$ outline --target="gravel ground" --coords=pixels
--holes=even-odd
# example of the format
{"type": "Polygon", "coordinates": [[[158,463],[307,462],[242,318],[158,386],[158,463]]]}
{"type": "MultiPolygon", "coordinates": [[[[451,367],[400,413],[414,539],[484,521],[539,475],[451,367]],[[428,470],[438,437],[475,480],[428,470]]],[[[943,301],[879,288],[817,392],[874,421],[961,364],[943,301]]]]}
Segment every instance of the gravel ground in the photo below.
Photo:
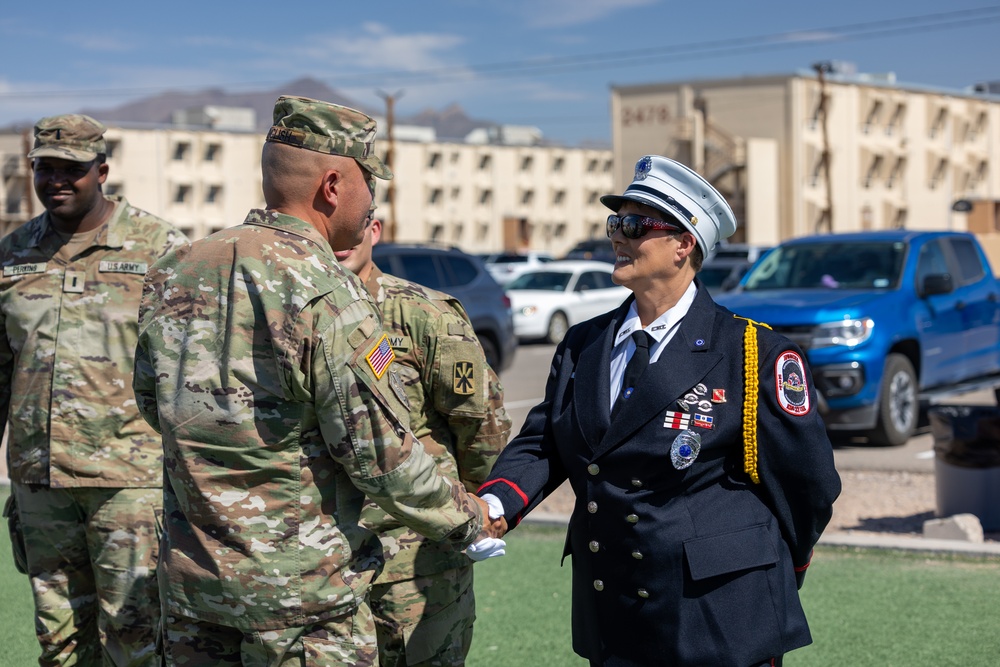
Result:
{"type": "MultiPolygon", "coordinates": [[[[936,497],[934,473],[891,472],[883,471],[845,471],[841,473],[843,492],[835,504],[833,517],[826,532],[839,532],[904,536],[921,536],[924,521],[935,518],[936,497]]],[[[535,510],[535,519],[550,515],[569,515],[573,505],[572,492],[567,483],[535,510]]],[[[1000,541],[1000,533],[986,533],[986,541],[1000,541]]]]}

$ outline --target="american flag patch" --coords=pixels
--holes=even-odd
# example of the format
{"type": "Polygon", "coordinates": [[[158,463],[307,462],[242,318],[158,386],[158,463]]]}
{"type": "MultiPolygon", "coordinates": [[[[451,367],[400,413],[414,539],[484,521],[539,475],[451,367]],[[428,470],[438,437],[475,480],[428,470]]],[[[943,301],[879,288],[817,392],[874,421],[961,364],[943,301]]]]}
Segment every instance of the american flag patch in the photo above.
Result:
{"type": "Polygon", "coordinates": [[[377,379],[381,379],[389,366],[395,360],[395,355],[387,335],[385,333],[375,346],[366,356],[366,360],[371,368],[377,379]]]}
{"type": "Polygon", "coordinates": [[[688,413],[669,411],[665,412],[665,418],[663,426],[666,428],[670,428],[684,430],[689,428],[690,416],[688,413]]]}
{"type": "Polygon", "coordinates": [[[703,428],[709,429],[713,428],[713,418],[712,416],[695,413],[693,417],[694,425],[703,428]]]}

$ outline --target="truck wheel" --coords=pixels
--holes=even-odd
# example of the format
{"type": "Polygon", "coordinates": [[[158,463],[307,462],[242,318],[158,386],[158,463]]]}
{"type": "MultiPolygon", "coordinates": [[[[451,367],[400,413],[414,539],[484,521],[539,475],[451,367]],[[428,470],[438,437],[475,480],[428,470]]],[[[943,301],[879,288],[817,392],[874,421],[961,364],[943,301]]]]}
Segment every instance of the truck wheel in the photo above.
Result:
{"type": "Polygon", "coordinates": [[[567,318],[564,313],[557,311],[550,320],[548,327],[546,338],[549,343],[554,344],[560,343],[565,336],[569,328],[567,318]]]}
{"type": "Polygon", "coordinates": [[[889,354],[886,360],[880,391],[878,410],[878,422],[875,430],[870,433],[870,439],[873,444],[892,446],[904,444],[913,434],[917,425],[919,410],[917,395],[917,382],[914,369],[908,358],[900,354],[889,354]]]}

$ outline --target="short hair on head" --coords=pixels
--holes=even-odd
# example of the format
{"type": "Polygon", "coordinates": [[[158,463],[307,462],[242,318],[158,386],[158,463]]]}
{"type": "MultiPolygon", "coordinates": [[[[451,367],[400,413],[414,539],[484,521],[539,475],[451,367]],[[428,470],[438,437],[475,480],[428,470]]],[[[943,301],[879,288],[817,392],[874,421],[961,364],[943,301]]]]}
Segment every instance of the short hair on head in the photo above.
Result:
{"type": "Polygon", "coordinates": [[[262,187],[266,205],[270,208],[286,205],[290,202],[310,202],[314,196],[319,176],[328,169],[342,167],[341,161],[350,159],[303,149],[277,142],[266,142],[263,147],[261,161],[262,187]]]}

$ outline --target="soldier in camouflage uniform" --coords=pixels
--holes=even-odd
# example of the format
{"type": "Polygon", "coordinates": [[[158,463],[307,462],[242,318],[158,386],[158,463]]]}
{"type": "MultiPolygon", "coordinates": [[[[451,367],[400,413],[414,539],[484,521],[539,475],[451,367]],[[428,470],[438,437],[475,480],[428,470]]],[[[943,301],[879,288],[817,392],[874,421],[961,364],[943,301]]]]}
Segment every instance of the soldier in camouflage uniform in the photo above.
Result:
{"type": "Polygon", "coordinates": [[[167,663],[173,665],[349,665],[377,665],[376,629],[364,596],[384,559],[378,536],[358,524],[365,495],[423,534],[464,547],[478,537],[488,512],[465,489],[438,472],[434,460],[409,431],[404,389],[378,311],[361,282],[337,263],[332,250],[356,245],[366,225],[375,178],[392,177],[374,151],[375,121],[355,110],[304,98],[280,97],[262,154],[263,187],[267,210],[251,210],[242,225],[216,233],[164,258],[150,269],[142,302],[134,386],[141,413],[163,436],[165,467],[165,540],[160,572],[167,663]]]}
{"type": "MultiPolygon", "coordinates": [[[[503,389],[494,371],[490,368],[464,308],[456,298],[381,272],[372,260],[372,246],[380,240],[381,222],[374,217],[361,244],[349,250],[334,253],[340,263],[362,279],[381,311],[397,359],[410,411],[410,427],[444,473],[473,492],[485,481],[509,434],[511,422],[503,406],[503,389]]],[[[468,558],[452,545],[427,540],[403,525],[375,504],[368,502],[362,515],[363,524],[380,534],[387,563],[373,585],[368,599],[377,623],[380,667],[450,667],[464,665],[472,640],[475,611],[472,565],[468,558]]]]}
{"type": "Polygon", "coordinates": [[[162,502],[162,450],[159,437],[138,415],[131,387],[134,352],[138,334],[137,314],[146,268],[167,251],[186,242],[184,235],[163,220],[131,206],[124,199],[104,196],[100,190],[108,175],[103,125],[85,115],[65,115],[41,119],[36,125],[32,162],[35,190],[46,211],[0,241],[0,431],[8,427],[8,465],[13,489],[5,511],[11,530],[17,566],[31,578],[42,665],[159,665],[159,603],[155,576],[162,502]]]}

